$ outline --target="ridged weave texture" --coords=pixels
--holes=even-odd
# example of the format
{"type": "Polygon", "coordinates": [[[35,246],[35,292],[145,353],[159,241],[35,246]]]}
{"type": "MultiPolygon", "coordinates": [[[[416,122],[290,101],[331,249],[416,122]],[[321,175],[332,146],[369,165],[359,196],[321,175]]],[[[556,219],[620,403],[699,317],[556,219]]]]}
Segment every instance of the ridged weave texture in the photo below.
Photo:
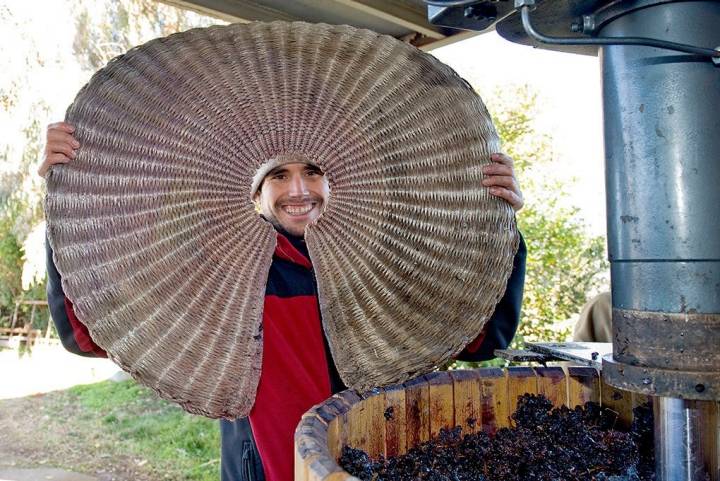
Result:
{"type": "Polygon", "coordinates": [[[54,167],[49,174],[46,212],[50,239],[66,293],[97,344],[135,378],[191,412],[216,417],[245,416],[253,405],[262,361],[262,313],[264,289],[275,243],[274,229],[255,214],[249,193],[253,175],[262,164],[280,154],[298,154],[314,160],[326,172],[332,192],[326,211],[305,233],[317,277],[323,325],[340,375],[349,386],[360,389],[402,381],[443,363],[478,335],[504,290],[519,240],[511,207],[481,188],[481,168],[500,144],[484,105],[468,84],[435,58],[390,37],[350,27],[277,22],[198,29],[151,41],[111,61],[82,89],[66,114],[81,145],[77,158],[66,166],[54,167]]]}

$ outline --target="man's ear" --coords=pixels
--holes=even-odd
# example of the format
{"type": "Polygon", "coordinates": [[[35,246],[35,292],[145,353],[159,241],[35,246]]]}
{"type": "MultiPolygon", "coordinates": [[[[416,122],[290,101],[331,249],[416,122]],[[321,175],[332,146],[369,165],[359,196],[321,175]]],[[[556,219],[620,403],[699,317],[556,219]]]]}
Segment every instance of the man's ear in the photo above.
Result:
{"type": "Polygon", "coordinates": [[[260,200],[261,194],[260,188],[254,195],[252,200],[254,204],[256,213],[260,214],[261,212],[261,204],[260,200]]]}

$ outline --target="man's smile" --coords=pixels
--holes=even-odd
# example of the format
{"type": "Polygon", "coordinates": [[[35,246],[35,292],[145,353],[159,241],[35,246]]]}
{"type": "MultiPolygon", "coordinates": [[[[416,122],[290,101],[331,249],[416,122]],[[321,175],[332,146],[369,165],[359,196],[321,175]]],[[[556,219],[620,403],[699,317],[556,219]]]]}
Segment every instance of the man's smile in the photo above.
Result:
{"type": "Polygon", "coordinates": [[[286,204],[281,206],[281,209],[287,214],[291,216],[303,216],[307,214],[313,210],[317,206],[317,202],[307,202],[309,203],[297,204],[286,204]]]}

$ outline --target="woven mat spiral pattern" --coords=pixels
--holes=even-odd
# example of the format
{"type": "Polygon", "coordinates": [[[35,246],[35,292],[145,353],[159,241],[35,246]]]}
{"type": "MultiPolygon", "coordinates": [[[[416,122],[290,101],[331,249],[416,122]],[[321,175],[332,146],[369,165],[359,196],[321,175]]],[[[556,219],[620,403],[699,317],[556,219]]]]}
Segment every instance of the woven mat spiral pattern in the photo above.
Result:
{"type": "Polygon", "coordinates": [[[456,354],[480,332],[504,290],[518,242],[513,210],[481,187],[481,168],[500,144],[484,105],[467,83],[433,57],[388,36],[344,26],[276,22],[197,29],[151,41],[109,62],[80,92],[66,114],[81,145],[76,160],[50,170],[46,203],[49,236],[66,293],[97,344],[139,381],[193,413],[228,418],[246,415],[253,404],[262,361],[262,314],[264,290],[276,240],[274,229],[256,215],[248,191],[257,168],[278,154],[301,154],[316,161],[330,179],[331,197],[324,215],[305,232],[317,279],[323,324],[338,370],[345,383],[359,390],[400,381],[427,371],[456,354]]]}

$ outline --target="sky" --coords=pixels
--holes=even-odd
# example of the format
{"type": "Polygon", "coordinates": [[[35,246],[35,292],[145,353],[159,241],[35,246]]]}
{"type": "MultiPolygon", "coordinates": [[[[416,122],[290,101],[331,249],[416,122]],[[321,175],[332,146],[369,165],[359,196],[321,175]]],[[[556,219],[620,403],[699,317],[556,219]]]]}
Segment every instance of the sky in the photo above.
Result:
{"type": "Polygon", "coordinates": [[[37,1],[0,0],[0,45],[6,46],[0,50],[0,94],[4,91],[15,91],[20,85],[19,94],[13,106],[12,115],[0,108],[0,129],[5,135],[0,147],[10,147],[9,162],[0,164],[1,170],[14,170],[17,166],[11,161],[19,156],[22,145],[12,139],[24,139],[20,129],[25,128],[21,120],[40,116],[42,121],[51,118],[62,118],[65,109],[87,78],[81,74],[80,67],[74,57],[72,47],[74,27],[72,12],[65,8],[65,2],[53,1],[43,2],[43,8],[39,9],[37,1]],[[41,97],[51,110],[47,113],[34,111],[34,105],[41,97]]]}
{"type": "Polygon", "coordinates": [[[604,158],[602,124],[602,106],[599,58],[536,49],[509,42],[493,31],[432,51],[433,55],[454,68],[463,77],[485,98],[498,88],[527,85],[538,94],[540,116],[536,120],[539,131],[552,135],[555,157],[551,163],[552,175],[562,179],[575,179],[574,183],[568,182],[568,202],[580,209],[580,215],[587,224],[591,233],[604,236],[606,231],[605,216],[604,158]]]}

